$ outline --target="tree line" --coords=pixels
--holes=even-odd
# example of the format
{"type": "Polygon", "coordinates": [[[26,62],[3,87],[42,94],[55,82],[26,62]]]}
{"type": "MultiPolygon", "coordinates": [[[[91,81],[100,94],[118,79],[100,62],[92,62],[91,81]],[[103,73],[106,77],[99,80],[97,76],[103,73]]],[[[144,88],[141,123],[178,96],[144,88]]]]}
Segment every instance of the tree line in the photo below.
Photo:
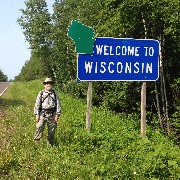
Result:
{"type": "MultiPolygon", "coordinates": [[[[148,123],[154,125],[158,125],[167,132],[169,122],[171,128],[179,134],[180,130],[179,120],[180,114],[180,70],[180,63],[179,59],[180,49],[180,4],[179,0],[125,0],[121,1],[117,0],[55,0],[53,7],[53,13],[50,14],[45,0],[27,0],[25,3],[25,8],[21,10],[22,15],[18,20],[19,25],[23,28],[23,32],[31,50],[31,59],[25,63],[19,75],[15,77],[15,80],[26,81],[42,78],[46,76],[50,76],[54,78],[56,85],[64,91],[70,93],[78,98],[86,96],[87,90],[87,82],[76,82],[76,72],[77,70],[75,46],[71,39],[67,35],[67,29],[70,25],[72,20],[77,19],[94,29],[97,37],[122,37],[120,38],[155,39],[160,40],[161,44],[160,71],[160,79],[156,82],[147,82],[147,101],[148,123]],[[158,116],[159,122],[153,115],[158,116]]],[[[123,112],[140,114],[140,94],[141,82],[93,82],[93,105],[103,105],[114,111],[119,113],[123,112]]]]}
{"type": "Polygon", "coordinates": [[[8,80],[7,74],[6,76],[0,68],[0,82],[7,82],[8,80]]]}

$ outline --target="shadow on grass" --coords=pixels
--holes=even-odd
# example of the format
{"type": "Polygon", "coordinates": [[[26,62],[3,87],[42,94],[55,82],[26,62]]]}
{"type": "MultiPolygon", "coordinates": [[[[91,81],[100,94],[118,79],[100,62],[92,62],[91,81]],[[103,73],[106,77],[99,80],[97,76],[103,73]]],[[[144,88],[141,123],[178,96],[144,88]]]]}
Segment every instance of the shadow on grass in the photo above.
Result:
{"type": "Polygon", "coordinates": [[[17,160],[13,159],[12,160],[2,163],[1,162],[0,171],[0,177],[4,178],[5,179],[13,179],[13,177],[11,173],[11,170],[17,171],[21,170],[19,169],[22,168],[22,167],[17,160]]]}
{"type": "Polygon", "coordinates": [[[10,106],[14,106],[25,105],[25,102],[21,100],[17,99],[6,99],[0,98],[0,106],[9,107],[10,106]]]}

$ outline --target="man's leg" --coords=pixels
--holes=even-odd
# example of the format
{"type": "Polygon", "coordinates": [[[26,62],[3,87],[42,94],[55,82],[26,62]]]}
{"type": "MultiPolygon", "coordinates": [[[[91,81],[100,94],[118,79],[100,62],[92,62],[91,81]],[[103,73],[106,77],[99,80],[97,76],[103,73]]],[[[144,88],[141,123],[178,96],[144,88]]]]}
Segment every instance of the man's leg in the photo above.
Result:
{"type": "Polygon", "coordinates": [[[47,142],[52,145],[53,145],[54,141],[54,136],[57,125],[54,120],[54,116],[50,117],[49,117],[47,121],[48,131],[47,142]]]}
{"type": "Polygon", "coordinates": [[[45,119],[43,116],[40,116],[40,120],[39,121],[36,125],[36,130],[34,136],[34,140],[37,142],[42,138],[44,129],[45,127],[46,120],[45,119]]]}

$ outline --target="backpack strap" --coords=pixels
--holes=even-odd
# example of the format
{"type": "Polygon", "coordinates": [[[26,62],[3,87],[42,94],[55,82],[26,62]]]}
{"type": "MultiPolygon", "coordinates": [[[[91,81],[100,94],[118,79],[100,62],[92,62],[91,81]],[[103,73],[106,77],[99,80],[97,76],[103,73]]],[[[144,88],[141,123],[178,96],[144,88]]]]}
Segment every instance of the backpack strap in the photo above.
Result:
{"type": "Polygon", "coordinates": [[[54,94],[54,98],[51,97],[56,106],[57,106],[57,99],[56,94],[54,90],[52,90],[53,94],[54,94]]]}
{"type": "MultiPolygon", "coordinates": [[[[42,110],[42,104],[49,95],[49,94],[44,98],[42,98],[44,91],[45,90],[41,91],[40,95],[39,99],[40,97],[40,101],[39,112],[43,111],[42,110]]],[[[57,108],[57,99],[56,94],[54,90],[52,90],[53,94],[54,94],[54,98],[50,96],[55,104],[55,112],[57,108]]]]}
{"type": "Polygon", "coordinates": [[[39,113],[42,111],[42,105],[43,101],[42,103],[42,98],[44,90],[42,90],[40,94],[39,100],[40,100],[39,113]]]}
{"type": "Polygon", "coordinates": [[[54,112],[55,111],[56,113],[57,107],[57,98],[55,90],[52,90],[53,94],[54,94],[54,98],[51,97],[53,101],[55,104],[54,112]]]}
{"type": "MultiPolygon", "coordinates": [[[[42,100],[42,95],[41,97],[42,103],[41,101],[41,105],[49,95],[49,94],[44,98],[42,100]]],[[[42,94],[43,96],[43,93],[42,94]]]]}

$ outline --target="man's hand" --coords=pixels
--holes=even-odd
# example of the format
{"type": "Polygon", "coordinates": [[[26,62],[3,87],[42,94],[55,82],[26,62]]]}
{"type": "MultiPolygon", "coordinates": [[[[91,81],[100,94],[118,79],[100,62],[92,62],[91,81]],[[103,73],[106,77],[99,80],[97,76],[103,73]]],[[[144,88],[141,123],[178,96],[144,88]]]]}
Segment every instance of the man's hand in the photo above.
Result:
{"type": "Polygon", "coordinates": [[[38,123],[40,118],[40,116],[38,115],[36,115],[36,123],[38,123]]]}
{"type": "Polygon", "coordinates": [[[57,124],[59,117],[59,116],[60,115],[55,115],[55,119],[54,119],[57,124]]]}

